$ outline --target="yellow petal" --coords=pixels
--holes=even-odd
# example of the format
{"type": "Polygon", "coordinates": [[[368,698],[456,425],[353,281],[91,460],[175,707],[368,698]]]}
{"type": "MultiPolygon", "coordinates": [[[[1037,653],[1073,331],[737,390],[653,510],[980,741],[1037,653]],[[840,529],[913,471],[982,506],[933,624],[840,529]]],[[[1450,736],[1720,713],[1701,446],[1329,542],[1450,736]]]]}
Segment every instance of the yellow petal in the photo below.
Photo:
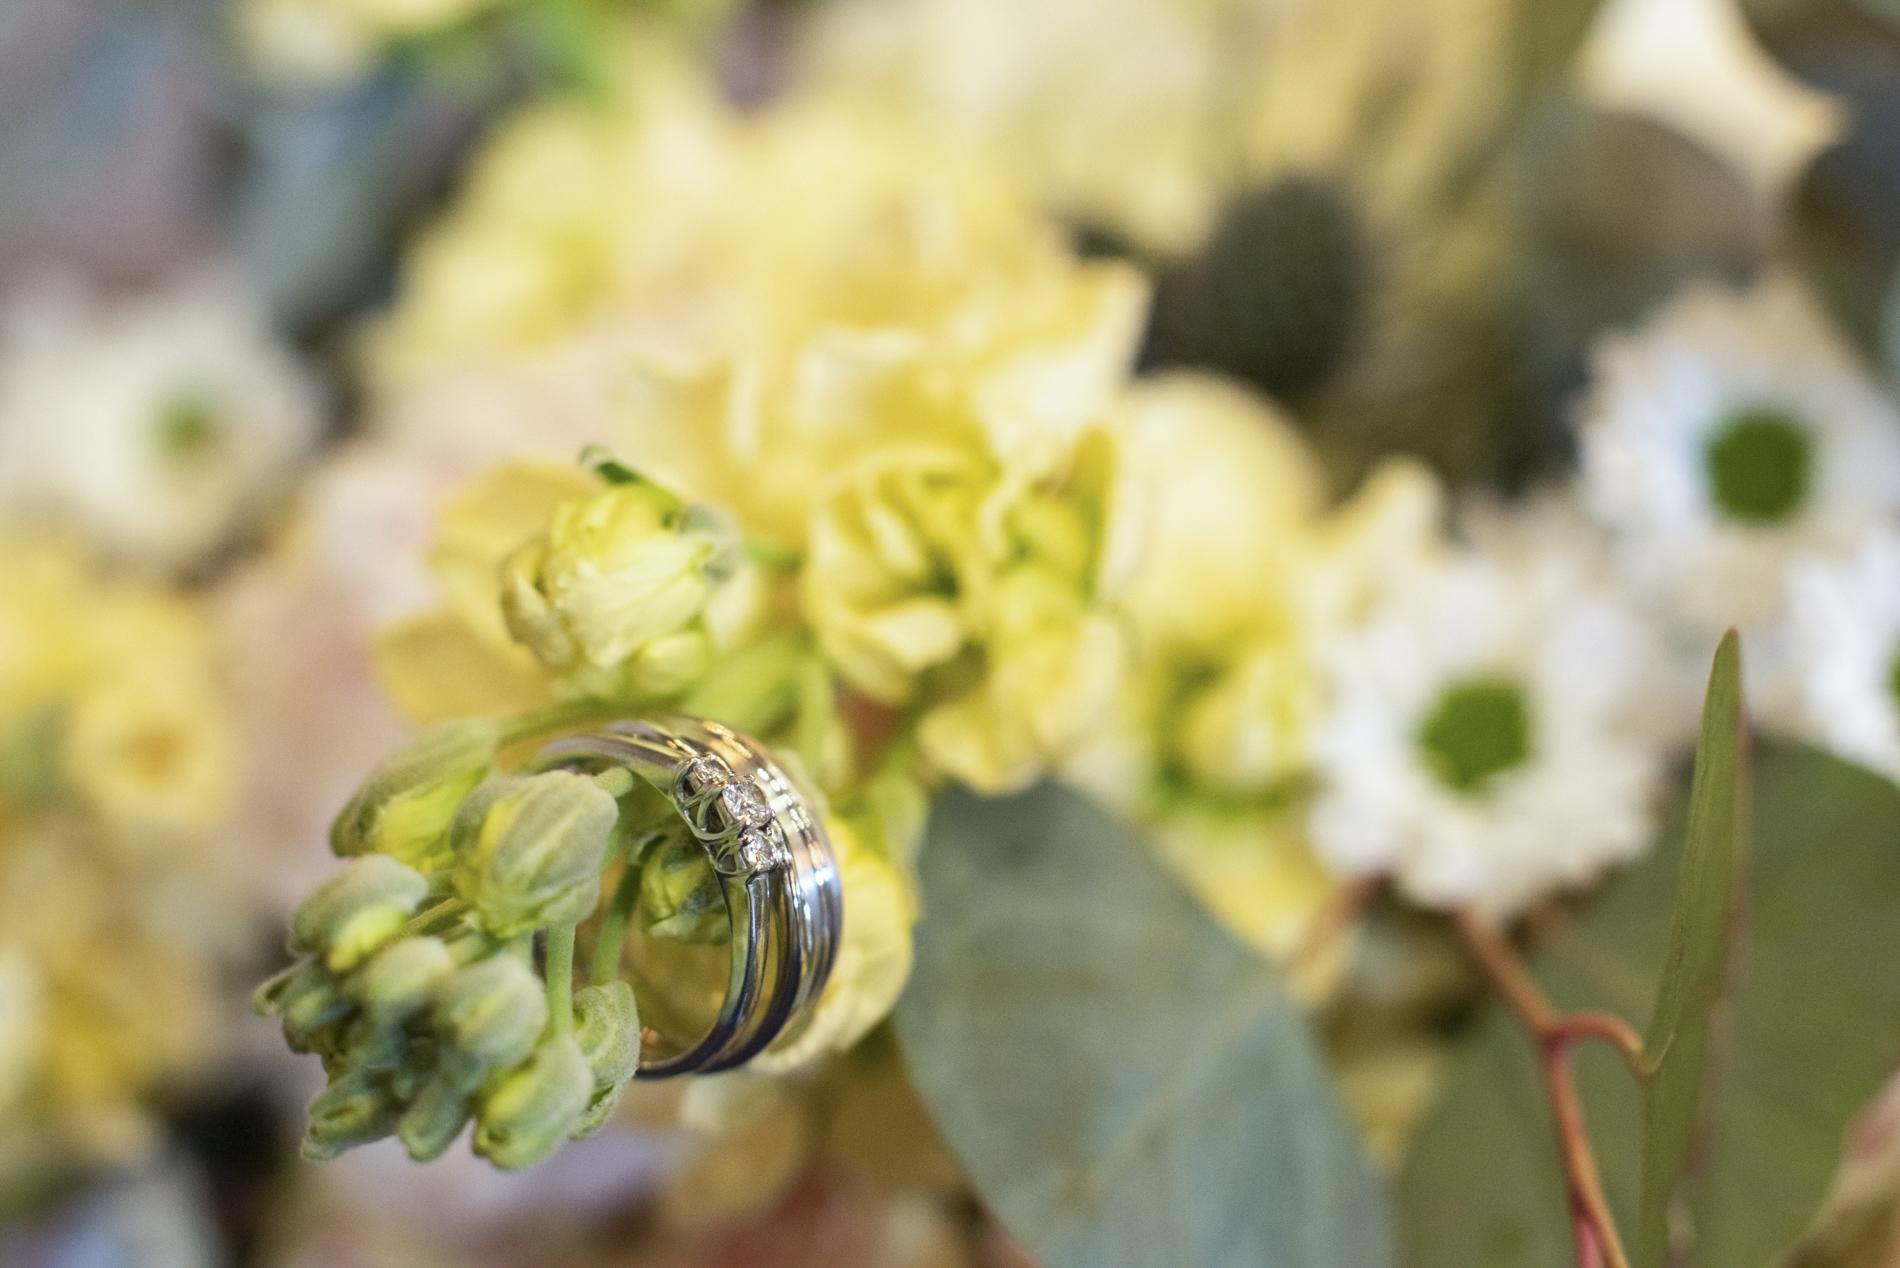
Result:
{"type": "Polygon", "coordinates": [[[373,656],[378,677],[390,699],[404,716],[419,725],[472,715],[500,716],[542,707],[554,700],[548,680],[529,656],[517,649],[496,646],[478,636],[455,614],[441,612],[410,618],[383,631],[374,639],[373,656]]]}

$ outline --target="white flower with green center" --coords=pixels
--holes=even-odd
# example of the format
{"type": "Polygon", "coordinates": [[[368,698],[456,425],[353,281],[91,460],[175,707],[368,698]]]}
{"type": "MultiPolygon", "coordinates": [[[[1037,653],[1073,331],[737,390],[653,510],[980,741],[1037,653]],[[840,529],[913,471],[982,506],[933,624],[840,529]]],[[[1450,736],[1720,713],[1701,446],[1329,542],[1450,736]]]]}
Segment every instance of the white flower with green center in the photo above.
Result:
{"type": "Polygon", "coordinates": [[[1841,756],[1900,781],[1900,534],[1885,528],[1868,537],[1854,557],[1844,560],[1802,560],[1791,566],[1787,582],[1793,618],[1793,659],[1799,684],[1798,714],[1788,720],[1790,729],[1841,756]]]}
{"type": "Polygon", "coordinates": [[[1687,289],[1632,334],[1608,337],[1595,352],[1591,387],[1578,415],[1585,502],[1610,531],[1620,565],[1686,645],[1693,645],[1702,676],[1716,636],[1728,625],[1760,628],[1785,614],[1784,570],[1796,553],[1846,553],[1869,526],[1900,510],[1900,417],[1796,282],[1772,275],[1744,291],[1703,283],[1687,289]]]}
{"type": "Polygon", "coordinates": [[[318,435],[321,421],[312,383],[232,280],[206,275],[145,296],[108,301],[72,285],[52,284],[21,290],[0,323],[0,511],[13,516],[52,516],[71,521],[118,561],[174,571],[199,565],[264,515],[318,435]]]}
{"type": "Polygon", "coordinates": [[[1311,839],[1324,863],[1349,876],[1388,874],[1411,899],[1433,907],[1468,906],[1504,916],[1557,889],[1578,885],[1642,851],[1651,834],[1651,794],[1659,758],[1634,717],[1650,662],[1643,627],[1592,576],[1580,552],[1554,552],[1511,561],[1467,550],[1412,574],[1390,592],[1364,625],[1337,638],[1324,652],[1331,700],[1314,730],[1313,754],[1323,784],[1310,818],[1311,839]]]}

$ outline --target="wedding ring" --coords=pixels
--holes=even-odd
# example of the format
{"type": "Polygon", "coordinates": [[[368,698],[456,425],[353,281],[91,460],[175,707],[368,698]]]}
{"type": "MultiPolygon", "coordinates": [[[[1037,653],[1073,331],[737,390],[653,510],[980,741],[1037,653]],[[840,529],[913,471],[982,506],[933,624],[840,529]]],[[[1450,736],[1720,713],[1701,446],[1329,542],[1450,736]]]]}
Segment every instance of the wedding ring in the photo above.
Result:
{"type": "Polygon", "coordinates": [[[682,715],[630,719],[550,742],[529,765],[532,769],[560,768],[594,773],[621,766],[667,795],[719,875],[731,924],[730,967],[724,1002],[705,1034],[686,1038],[649,1032],[644,1036],[637,1077],[658,1078],[731,1069],[759,1054],[781,1037],[793,1038],[808,1021],[831,970],[842,927],[842,887],[834,854],[824,829],[795,785],[759,742],[714,722],[682,715]]]}

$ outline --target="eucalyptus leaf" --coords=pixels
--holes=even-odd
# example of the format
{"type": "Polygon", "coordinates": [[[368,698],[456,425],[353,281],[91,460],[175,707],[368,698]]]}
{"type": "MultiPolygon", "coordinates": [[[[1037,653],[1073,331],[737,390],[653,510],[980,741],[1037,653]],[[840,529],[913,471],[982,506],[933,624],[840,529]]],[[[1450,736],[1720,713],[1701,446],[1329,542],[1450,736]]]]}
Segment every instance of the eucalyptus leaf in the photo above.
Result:
{"type": "MultiPolygon", "coordinates": [[[[1732,1016],[1713,1084],[1707,1145],[1699,1142],[1679,1205],[1688,1235],[1687,1262],[1709,1268],[1757,1268],[1775,1261],[1807,1227],[1836,1172],[1845,1126],[1881,1087],[1900,1051],[1900,972],[1900,926],[1890,916],[1900,900],[1900,789],[1867,772],[1804,748],[1763,745],[1756,754],[1754,816],[1740,973],[1724,1008],[1732,1016]]],[[[1416,1268],[1567,1268],[1574,1264],[1555,1142],[1530,1048],[1501,1007],[1480,1020],[1455,1063],[1443,1095],[1417,1134],[1397,1187],[1397,1200],[1407,1259],[1416,1268]]],[[[1596,1007],[1639,1018],[1652,1008],[1665,959],[1683,835],[1677,830],[1646,860],[1613,879],[1580,910],[1545,926],[1530,965],[1553,1002],[1564,1009],[1596,1007]]],[[[1577,1050],[1577,1075],[1606,1192],[1624,1230],[1637,1228],[1642,1153],[1643,1093],[1615,1053],[1595,1043],[1577,1050]]]]}
{"type": "Polygon", "coordinates": [[[1745,858],[1750,802],[1747,737],[1744,727],[1738,635],[1731,629],[1717,648],[1704,705],[1670,933],[1656,1004],[1645,1037],[1643,1181],[1635,1245],[1636,1263],[1644,1268],[1660,1268],[1669,1250],[1669,1203],[1690,1159],[1700,1119],[1704,1078],[1708,1066],[1712,1016],[1728,979],[1737,873],[1745,858]]]}
{"type": "Polygon", "coordinates": [[[1307,1023],[1273,971],[1232,940],[1165,874],[1130,829],[1072,791],[1047,785],[1003,800],[949,791],[933,805],[921,866],[925,915],[917,931],[915,971],[897,1012],[897,1030],[916,1086],[984,1198],[1046,1268],[1195,1268],[1240,1265],[1375,1268],[1393,1261],[1383,1196],[1334,1097],[1307,1023]]]}

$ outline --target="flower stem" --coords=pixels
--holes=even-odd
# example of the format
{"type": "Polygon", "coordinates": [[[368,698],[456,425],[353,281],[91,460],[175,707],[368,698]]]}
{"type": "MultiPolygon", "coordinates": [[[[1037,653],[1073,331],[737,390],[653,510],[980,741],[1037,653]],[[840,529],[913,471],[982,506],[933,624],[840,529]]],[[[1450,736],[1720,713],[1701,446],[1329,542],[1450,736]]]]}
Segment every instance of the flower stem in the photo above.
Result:
{"type": "Polygon", "coordinates": [[[470,904],[458,897],[450,897],[417,913],[402,930],[403,936],[434,934],[442,931],[465,912],[470,904]]]}
{"type": "Polygon", "coordinates": [[[546,956],[546,975],[549,1016],[547,1033],[551,1037],[565,1036],[573,1031],[572,1001],[575,925],[570,923],[551,927],[547,931],[546,956]]]}
{"type": "Polygon", "coordinates": [[[579,724],[610,719],[624,714],[628,708],[624,702],[594,697],[560,702],[558,704],[520,714],[502,721],[501,742],[506,746],[579,724]]]}
{"type": "Polygon", "coordinates": [[[1460,910],[1452,914],[1460,935],[1533,1038],[1552,1111],[1574,1227],[1579,1268],[1630,1268],[1601,1182],[1569,1059],[1571,1045],[1581,1038],[1599,1038],[1615,1046],[1639,1078],[1643,1076],[1642,1041],[1622,1019],[1600,1012],[1559,1013],[1546,999],[1505,938],[1493,925],[1469,910],[1460,910]]]}
{"type": "Polygon", "coordinates": [[[1384,877],[1369,877],[1352,882],[1335,892],[1315,914],[1287,959],[1285,970],[1289,977],[1297,976],[1321,959],[1323,955],[1365,912],[1384,886],[1384,877]]]}
{"type": "Polygon", "coordinates": [[[630,858],[611,900],[599,931],[592,968],[591,981],[593,985],[605,985],[618,978],[623,947],[632,912],[638,897],[641,864],[630,858]]]}

